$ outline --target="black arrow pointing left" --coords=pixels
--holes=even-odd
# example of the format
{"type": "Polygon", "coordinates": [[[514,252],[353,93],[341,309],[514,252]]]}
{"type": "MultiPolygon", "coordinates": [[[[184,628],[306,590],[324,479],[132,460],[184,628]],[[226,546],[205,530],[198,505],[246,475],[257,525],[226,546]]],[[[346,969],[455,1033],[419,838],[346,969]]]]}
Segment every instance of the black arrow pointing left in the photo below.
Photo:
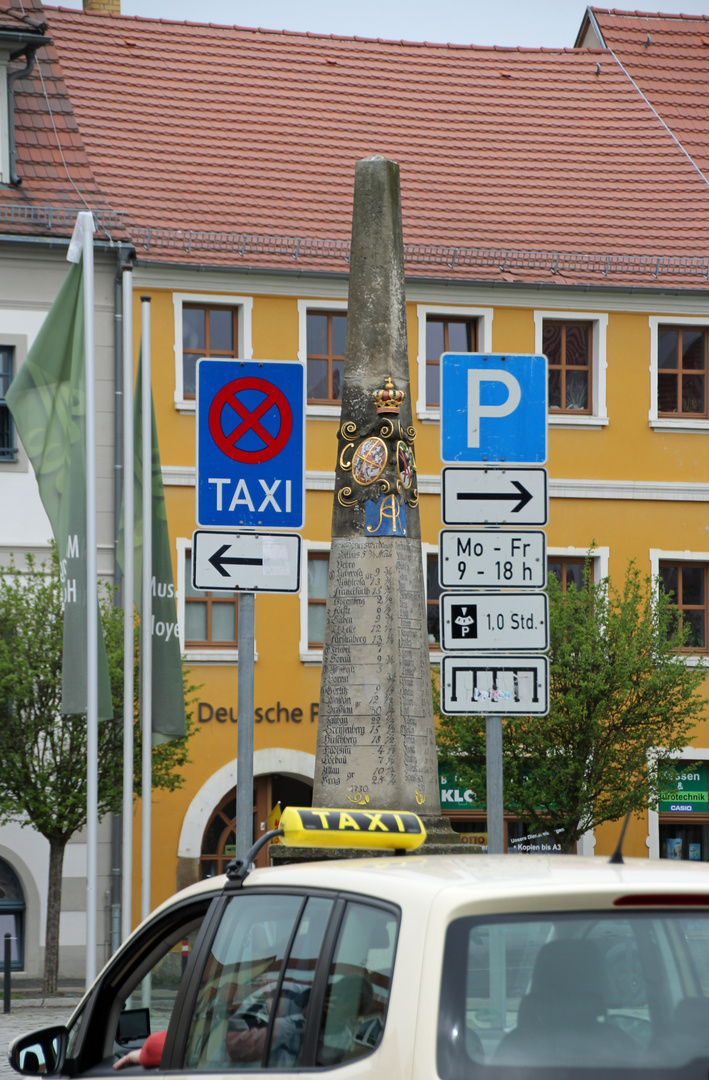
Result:
{"type": "Polygon", "coordinates": [[[229,573],[224,567],[228,565],[244,565],[263,566],[263,558],[229,557],[225,557],[225,552],[231,549],[229,544],[225,544],[209,558],[209,562],[223,577],[228,577],[229,573]]]}

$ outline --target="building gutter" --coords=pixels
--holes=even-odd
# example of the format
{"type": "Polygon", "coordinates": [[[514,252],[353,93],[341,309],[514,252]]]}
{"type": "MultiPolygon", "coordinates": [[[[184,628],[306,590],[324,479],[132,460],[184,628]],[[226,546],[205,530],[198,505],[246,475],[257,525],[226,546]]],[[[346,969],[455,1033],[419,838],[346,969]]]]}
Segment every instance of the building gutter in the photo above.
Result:
{"type": "MultiPolygon", "coordinates": [[[[530,281],[514,281],[468,277],[464,278],[430,277],[406,274],[406,283],[412,285],[453,287],[486,288],[520,291],[525,289],[551,293],[570,291],[581,293],[605,291],[614,294],[626,294],[656,296],[660,294],[674,296],[697,296],[706,297],[709,292],[709,279],[705,288],[669,286],[610,285],[606,282],[573,283],[557,280],[548,282],[530,281]]],[[[187,263],[144,259],[137,256],[135,264],[136,271],[145,270],[158,270],[165,272],[226,274],[260,278],[279,275],[293,279],[341,281],[348,281],[349,275],[347,271],[292,269],[281,267],[257,267],[187,263]]]]}
{"type": "MultiPolygon", "coordinates": [[[[56,237],[30,236],[18,234],[0,234],[0,245],[34,246],[40,249],[68,249],[71,237],[56,237]]],[[[122,242],[125,249],[134,250],[131,244],[125,241],[108,241],[94,240],[94,249],[103,252],[115,252],[122,242]]]]}

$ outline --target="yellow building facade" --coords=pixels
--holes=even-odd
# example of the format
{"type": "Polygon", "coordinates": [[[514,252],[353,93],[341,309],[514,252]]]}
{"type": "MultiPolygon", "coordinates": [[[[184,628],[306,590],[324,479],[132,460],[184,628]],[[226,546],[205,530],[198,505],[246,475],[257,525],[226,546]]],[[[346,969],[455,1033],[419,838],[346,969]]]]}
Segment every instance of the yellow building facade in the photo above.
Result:
{"type": "MultiPolygon", "coordinates": [[[[193,709],[198,731],[190,743],[184,785],[178,792],[153,794],[153,905],[190,880],[220,871],[232,853],[236,773],[238,660],[234,596],[195,594],[189,585],[191,536],[195,527],[195,426],[194,363],[201,355],[301,362],[307,367],[306,504],[300,595],[258,595],[255,608],[254,830],[265,831],[273,805],[307,801],[313,773],[321,667],[326,563],[329,541],[347,296],[346,276],[199,272],[137,266],[134,278],[134,323],[137,356],[140,327],[140,295],[152,299],[152,381],[177,591],[181,646],[195,691],[193,709]]],[[[548,561],[562,574],[576,575],[588,549],[594,546],[594,574],[620,581],[630,559],[645,573],[675,573],[702,592],[693,610],[707,648],[706,582],[709,569],[709,469],[704,451],[709,428],[706,409],[709,314],[700,292],[429,283],[407,282],[407,317],[424,558],[429,591],[431,663],[436,666],[437,548],[441,526],[438,376],[440,351],[548,352],[550,361],[548,561]]],[[[629,855],[666,856],[668,836],[684,838],[684,857],[708,859],[707,814],[693,812],[690,831],[686,816],[643,811],[633,819],[624,848],[629,855]]],[[[620,827],[613,824],[582,840],[579,851],[605,855],[613,849],[620,827]]],[[[709,722],[702,722],[684,759],[693,769],[709,759],[709,722]]],[[[468,813],[464,804],[451,813],[457,829],[484,837],[484,812],[468,813]]],[[[140,802],[135,808],[135,883],[140,879],[140,802]]]]}

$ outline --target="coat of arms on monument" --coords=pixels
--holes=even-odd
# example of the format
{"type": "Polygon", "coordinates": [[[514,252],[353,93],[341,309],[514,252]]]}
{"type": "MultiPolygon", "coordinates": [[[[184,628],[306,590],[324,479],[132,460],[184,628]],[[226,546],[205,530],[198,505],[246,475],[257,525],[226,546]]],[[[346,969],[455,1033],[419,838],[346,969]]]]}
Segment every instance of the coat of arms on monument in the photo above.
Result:
{"type": "MultiPolygon", "coordinates": [[[[375,507],[368,503],[379,504],[379,520],[400,521],[400,526],[392,531],[405,536],[405,506],[418,507],[415,459],[413,449],[414,427],[402,425],[399,414],[405,395],[404,391],[395,389],[391,377],[387,376],[384,387],[374,391],[371,396],[376,415],[370,423],[360,426],[351,421],[342,424],[339,434],[341,443],[339,462],[341,469],[351,477],[351,482],[343,484],[337,492],[337,499],[342,506],[351,507],[359,503],[367,503],[367,521],[373,521],[375,507]]],[[[370,533],[380,530],[367,527],[370,533]]]]}

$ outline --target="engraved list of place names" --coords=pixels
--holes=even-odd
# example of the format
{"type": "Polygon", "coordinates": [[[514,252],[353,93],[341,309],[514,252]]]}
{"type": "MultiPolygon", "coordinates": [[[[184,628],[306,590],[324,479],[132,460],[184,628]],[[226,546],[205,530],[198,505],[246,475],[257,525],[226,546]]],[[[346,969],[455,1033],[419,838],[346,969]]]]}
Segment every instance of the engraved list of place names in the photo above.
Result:
{"type": "Polygon", "coordinates": [[[371,800],[380,806],[389,793],[400,803],[402,790],[423,795],[435,785],[435,748],[430,717],[430,671],[420,551],[420,546],[401,539],[336,540],[332,546],[329,574],[336,587],[329,595],[318,735],[318,758],[321,785],[351,802],[371,800]]]}

